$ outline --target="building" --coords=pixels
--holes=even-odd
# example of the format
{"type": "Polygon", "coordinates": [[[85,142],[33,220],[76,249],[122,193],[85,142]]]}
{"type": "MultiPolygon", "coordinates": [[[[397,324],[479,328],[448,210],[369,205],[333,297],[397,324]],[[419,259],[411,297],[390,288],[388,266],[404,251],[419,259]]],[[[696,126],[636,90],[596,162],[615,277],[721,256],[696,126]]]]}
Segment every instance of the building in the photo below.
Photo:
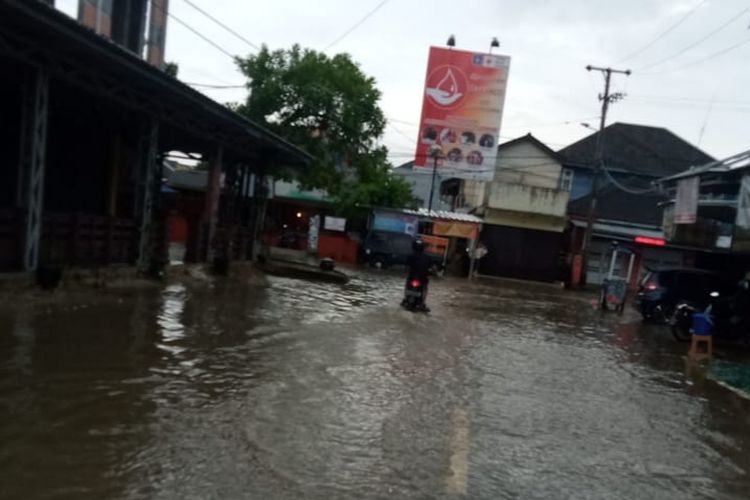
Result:
{"type": "MultiPolygon", "coordinates": [[[[631,285],[635,287],[640,276],[647,270],[693,267],[695,263],[694,253],[689,249],[671,244],[665,240],[665,236],[662,226],[662,216],[667,197],[655,190],[647,193],[629,193],[610,185],[600,193],[588,256],[586,283],[594,285],[601,283],[609,268],[613,243],[635,250],[635,256],[631,285]]],[[[568,209],[570,225],[569,234],[573,248],[580,248],[587,223],[587,218],[591,194],[570,203],[568,209]]]]}
{"type": "Polygon", "coordinates": [[[480,274],[545,281],[553,281],[559,278],[558,274],[560,254],[563,249],[563,232],[566,226],[566,213],[570,187],[562,173],[563,169],[559,155],[532,135],[528,134],[498,146],[494,179],[490,184],[476,181],[464,181],[464,198],[467,203],[481,206],[479,211],[484,217],[481,240],[488,250],[487,255],[480,261],[479,270],[480,274]]]}
{"type": "MultiPolygon", "coordinates": [[[[701,165],[714,160],[709,155],[664,128],[622,123],[615,123],[605,127],[603,134],[603,160],[607,168],[608,176],[636,190],[648,189],[654,180],[679,173],[694,165],[701,165]]],[[[571,185],[570,200],[576,200],[591,193],[595,168],[596,146],[600,133],[596,132],[558,151],[564,171],[563,175],[571,185]]],[[[608,179],[601,184],[608,184],[608,179]]]]}
{"type": "MultiPolygon", "coordinates": [[[[429,204],[431,188],[433,180],[432,171],[429,169],[415,169],[413,160],[393,169],[393,173],[402,178],[411,186],[415,204],[416,207],[427,209],[429,204]]],[[[435,175],[433,199],[433,210],[446,211],[450,211],[457,202],[456,197],[458,193],[456,188],[460,183],[459,179],[447,178],[440,173],[439,167],[435,175]]]]}
{"type": "Polygon", "coordinates": [[[662,179],[658,182],[668,197],[663,214],[663,225],[666,239],[670,244],[693,248],[696,252],[696,265],[702,268],[720,271],[737,278],[750,268],[750,150],[719,161],[714,161],[662,179]]]}
{"type": "MultiPolygon", "coordinates": [[[[119,20],[117,8],[92,16],[102,35],[53,8],[49,2],[0,0],[0,62],[5,70],[0,85],[0,147],[5,153],[0,171],[0,271],[33,271],[43,267],[64,268],[136,263],[142,271],[152,270],[166,259],[162,245],[167,225],[161,198],[163,160],[175,150],[208,163],[208,186],[202,201],[200,223],[192,236],[200,242],[196,261],[209,260],[220,247],[232,251],[231,242],[221,239],[239,228],[257,232],[256,217],[244,218],[236,208],[248,185],[241,181],[254,172],[272,173],[282,167],[303,168],[312,157],[287,141],[196,91],[144,60],[143,55],[106,37],[106,13],[111,11],[112,35],[119,20]]],[[[85,3],[108,7],[114,3],[102,1],[85,3]]],[[[93,18],[84,12],[87,24],[93,18]]]]}
{"type": "MultiPolygon", "coordinates": [[[[657,191],[654,184],[659,178],[681,172],[693,165],[712,160],[710,156],[663,128],[616,123],[604,128],[603,147],[603,165],[592,235],[585,272],[586,284],[600,284],[608,268],[612,243],[626,244],[636,251],[635,270],[633,274],[633,286],[644,270],[671,267],[693,267],[695,258],[693,250],[666,242],[662,226],[663,204],[667,202],[667,197],[657,191]]],[[[571,186],[571,201],[568,208],[570,223],[567,240],[568,250],[566,265],[572,266],[573,257],[581,250],[588,217],[594,174],[596,143],[599,136],[598,132],[558,151],[571,186]]]]}

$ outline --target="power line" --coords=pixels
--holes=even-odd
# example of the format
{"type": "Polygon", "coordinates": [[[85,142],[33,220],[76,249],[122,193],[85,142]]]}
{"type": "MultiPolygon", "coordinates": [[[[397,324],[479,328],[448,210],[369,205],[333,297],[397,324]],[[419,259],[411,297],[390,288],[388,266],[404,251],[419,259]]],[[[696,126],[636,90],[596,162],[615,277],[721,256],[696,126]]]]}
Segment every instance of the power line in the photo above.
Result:
{"type": "Polygon", "coordinates": [[[397,127],[393,124],[393,120],[389,119],[388,118],[387,124],[396,132],[405,138],[411,143],[415,144],[416,146],[417,140],[416,138],[410,136],[402,131],[397,127]]]}
{"type": "Polygon", "coordinates": [[[685,47],[679,51],[667,57],[655,62],[639,68],[637,71],[641,71],[652,68],[679,56],[710,38],[724,29],[736,21],[744,14],[750,10],[750,6],[748,6],[722,24],[718,27],[701,38],[685,47]]]}
{"type": "Polygon", "coordinates": [[[669,27],[656,37],[646,44],[638,49],[629,54],[617,63],[622,63],[640,54],[649,48],[683,23],[702,6],[708,1],[706,0],[702,0],[674,24],[669,27]]]}
{"type": "Polygon", "coordinates": [[[685,96],[668,96],[652,95],[632,94],[628,94],[628,99],[646,100],[665,101],[693,102],[698,103],[708,103],[712,102],[718,104],[733,104],[750,106],[750,101],[713,99],[707,98],[697,98],[685,96]]]}
{"type": "Polygon", "coordinates": [[[323,52],[325,52],[333,46],[339,42],[360,26],[371,16],[386,4],[390,0],[382,0],[376,7],[369,12],[350,28],[323,49],[323,52]]]}
{"type": "Polygon", "coordinates": [[[616,180],[614,176],[610,172],[608,167],[604,164],[602,164],[602,170],[609,181],[613,185],[620,190],[630,194],[638,195],[642,195],[651,193],[656,191],[656,187],[652,187],[647,189],[637,189],[628,187],[616,180]]]}
{"type": "Polygon", "coordinates": [[[579,118],[575,118],[567,120],[555,122],[547,122],[530,124],[509,126],[505,126],[502,128],[506,130],[509,129],[526,129],[542,127],[549,127],[553,126],[566,125],[574,123],[578,123],[585,120],[591,120],[595,118],[599,118],[598,114],[597,116],[590,116],[579,118]]]}
{"type": "Polygon", "coordinates": [[[244,85],[237,85],[229,84],[231,85],[215,84],[210,84],[191,82],[182,82],[188,85],[195,87],[203,88],[218,89],[243,89],[247,87],[244,85]]]}
{"type": "Polygon", "coordinates": [[[750,42],[750,37],[740,42],[727,47],[698,60],[684,64],[675,68],[652,72],[640,73],[646,76],[662,74],[681,70],[713,59],[738,48],[750,42]]]}
{"type": "Polygon", "coordinates": [[[256,50],[260,51],[261,48],[219,20],[194,3],[190,0],[182,0],[187,4],[213,22],[218,25],[237,38],[256,50]]]}
{"type": "Polygon", "coordinates": [[[164,8],[163,4],[158,3],[154,3],[163,13],[171,18],[200,38],[221,52],[229,57],[233,60],[235,59],[235,55],[232,54],[227,50],[204,35],[196,29],[170,12],[164,8]]]}

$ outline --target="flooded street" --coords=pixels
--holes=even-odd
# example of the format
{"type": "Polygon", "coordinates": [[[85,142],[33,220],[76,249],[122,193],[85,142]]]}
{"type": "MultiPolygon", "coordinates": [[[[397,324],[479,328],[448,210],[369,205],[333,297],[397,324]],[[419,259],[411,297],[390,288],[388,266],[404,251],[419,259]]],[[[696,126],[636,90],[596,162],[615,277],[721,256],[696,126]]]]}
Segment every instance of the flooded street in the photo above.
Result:
{"type": "Polygon", "coordinates": [[[238,286],[234,281],[197,289],[175,284],[156,291],[105,294],[89,301],[57,300],[41,306],[2,306],[0,321],[0,498],[259,498],[363,498],[628,498],[747,498],[750,486],[750,403],[684,365],[686,346],[673,341],[666,328],[642,325],[630,310],[623,318],[593,310],[588,297],[543,286],[446,280],[435,283],[430,292],[431,315],[415,315],[399,309],[402,277],[364,273],[345,286],[271,278],[269,286],[238,286]]]}

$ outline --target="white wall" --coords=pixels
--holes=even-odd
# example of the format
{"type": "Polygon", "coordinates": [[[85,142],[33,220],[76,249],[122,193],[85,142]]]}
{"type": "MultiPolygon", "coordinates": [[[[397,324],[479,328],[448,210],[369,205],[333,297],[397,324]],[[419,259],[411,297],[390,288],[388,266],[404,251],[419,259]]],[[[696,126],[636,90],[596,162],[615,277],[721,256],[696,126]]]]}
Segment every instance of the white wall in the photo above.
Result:
{"type": "Polygon", "coordinates": [[[498,152],[496,163],[495,182],[513,183],[554,189],[558,188],[562,167],[560,163],[529,141],[523,141],[504,148],[498,152]]]}
{"type": "Polygon", "coordinates": [[[569,191],[523,184],[500,182],[495,181],[492,185],[488,202],[488,207],[494,209],[553,216],[558,217],[565,217],[569,196],[569,191]]]}

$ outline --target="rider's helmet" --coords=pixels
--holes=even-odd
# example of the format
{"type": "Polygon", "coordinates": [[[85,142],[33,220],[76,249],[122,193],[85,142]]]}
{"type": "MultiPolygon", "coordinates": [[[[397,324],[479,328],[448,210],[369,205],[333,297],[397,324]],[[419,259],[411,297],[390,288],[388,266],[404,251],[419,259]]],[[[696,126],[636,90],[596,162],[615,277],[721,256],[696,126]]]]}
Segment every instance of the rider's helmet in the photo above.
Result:
{"type": "Polygon", "coordinates": [[[412,244],[412,248],[415,253],[422,253],[424,250],[425,246],[423,240],[419,239],[415,239],[412,244]]]}

